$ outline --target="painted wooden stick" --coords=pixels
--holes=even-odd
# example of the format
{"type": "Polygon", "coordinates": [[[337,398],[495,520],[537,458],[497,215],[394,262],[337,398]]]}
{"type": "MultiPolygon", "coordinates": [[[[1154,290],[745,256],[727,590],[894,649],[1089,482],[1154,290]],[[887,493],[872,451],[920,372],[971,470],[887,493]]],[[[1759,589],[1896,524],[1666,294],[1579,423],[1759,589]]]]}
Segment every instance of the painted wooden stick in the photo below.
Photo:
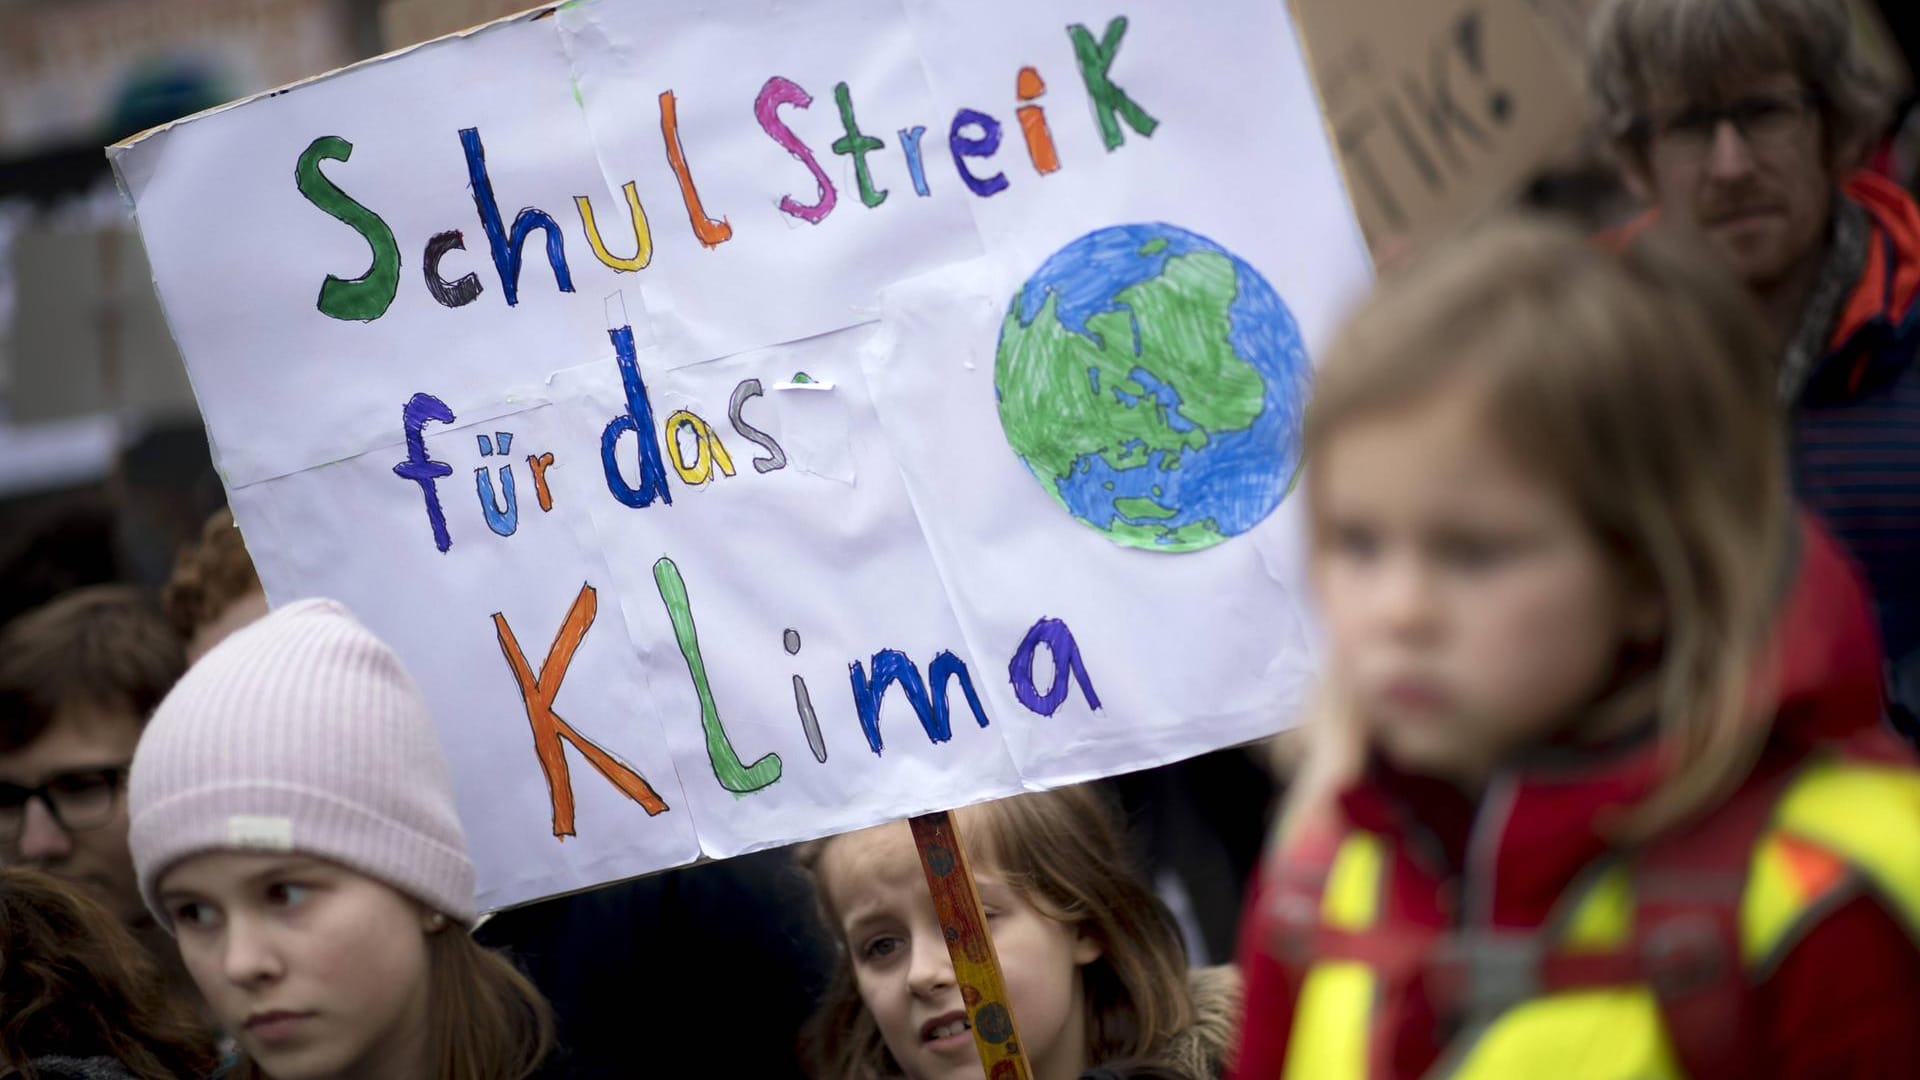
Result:
{"type": "Polygon", "coordinates": [[[1019,1038],[994,945],[988,929],[971,868],[952,814],[944,811],[910,818],[910,824],[936,911],[948,948],[985,1076],[990,1080],[1032,1080],[1032,1071],[1019,1038]]]}

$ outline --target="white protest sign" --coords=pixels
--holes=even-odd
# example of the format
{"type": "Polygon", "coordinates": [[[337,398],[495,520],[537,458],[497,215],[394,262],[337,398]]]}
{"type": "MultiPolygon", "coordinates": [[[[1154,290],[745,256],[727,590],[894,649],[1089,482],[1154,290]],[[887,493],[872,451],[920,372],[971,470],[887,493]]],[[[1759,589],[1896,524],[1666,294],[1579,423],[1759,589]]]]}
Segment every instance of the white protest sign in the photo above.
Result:
{"type": "Polygon", "coordinates": [[[337,596],[399,650],[430,698],[452,761],[486,907],[1201,753],[1278,729],[1311,677],[1294,486],[1312,353],[1367,282],[1366,260],[1283,5],[1248,0],[1191,10],[1094,0],[1042,5],[934,0],[685,5],[583,0],[431,44],[171,126],[114,149],[237,514],[271,597],[337,596]]]}

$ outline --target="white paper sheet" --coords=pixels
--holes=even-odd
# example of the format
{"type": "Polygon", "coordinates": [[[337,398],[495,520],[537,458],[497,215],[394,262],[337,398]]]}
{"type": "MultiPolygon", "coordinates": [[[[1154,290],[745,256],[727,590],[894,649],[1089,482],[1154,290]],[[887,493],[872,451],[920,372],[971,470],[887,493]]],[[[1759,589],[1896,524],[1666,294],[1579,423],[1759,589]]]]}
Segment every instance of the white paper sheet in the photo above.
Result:
{"type": "MultiPolygon", "coordinates": [[[[647,672],[708,855],[722,856],[1020,790],[1001,732],[1017,719],[988,705],[991,684],[1004,678],[1004,658],[968,650],[865,392],[859,357],[873,330],[864,327],[701,365],[647,373],[655,413],[682,408],[709,421],[734,470],[689,486],[670,459],[665,468],[671,500],[635,508],[604,497],[589,502],[647,672]],[[664,599],[663,559],[684,584],[696,629],[701,668],[729,743],[717,752],[708,745],[699,688],[664,599]],[[803,371],[830,390],[776,389],[742,400],[741,421],[781,448],[777,455],[751,441],[729,420],[729,405],[751,379],[768,386],[803,371]],[[855,681],[872,690],[889,669],[905,679],[876,695],[873,731],[868,732],[855,681]],[[816,719],[823,763],[800,716],[797,675],[816,719]],[[785,466],[760,473],[753,463],[785,456],[785,466]],[[841,461],[823,461],[817,447],[837,445],[841,461]],[[938,676],[957,661],[965,675],[938,676]],[[982,706],[978,715],[968,701],[969,685],[982,706]]],[[[570,395],[571,425],[582,430],[605,424],[625,407],[623,387],[610,366],[567,372],[555,386],[570,395]]],[[[620,447],[620,466],[637,478],[639,449],[631,436],[620,447]]],[[[700,463],[684,437],[679,451],[681,465],[700,463]]]]}
{"type": "Polygon", "coordinates": [[[187,363],[223,478],[233,488],[350,456],[399,437],[399,410],[413,393],[429,389],[462,415],[512,400],[514,390],[591,356],[605,341],[597,301],[610,278],[585,245],[573,199],[582,194],[610,204],[580,111],[573,101],[568,63],[550,20],[517,23],[423,47],[396,61],[372,64],[164,129],[113,155],[136,211],[165,313],[187,363]],[[390,302],[372,322],[330,317],[317,308],[327,276],[351,280],[372,269],[374,251],[361,230],[329,215],[300,192],[296,166],[315,141],[331,135],[351,145],[347,159],[319,161],[319,174],[383,222],[399,260],[390,302]],[[556,222],[573,293],[562,293],[546,253],[547,231],[531,231],[522,244],[514,305],[509,307],[472,187],[461,131],[475,131],[503,228],[509,235],[524,208],[536,208],[556,222]],[[446,307],[427,288],[425,255],[431,238],[457,231],[465,248],[446,251],[437,276],[457,283],[471,272],[481,291],[461,307],[446,307]]]}
{"type": "Polygon", "coordinates": [[[879,411],[968,636],[976,649],[1012,658],[1039,613],[1062,621],[1087,679],[1053,674],[1064,658],[1052,646],[1040,647],[1022,686],[1030,696],[1057,697],[1045,717],[1018,705],[1013,671],[992,684],[1001,708],[1020,719],[1008,728],[1011,750],[1027,782],[1047,786],[1187,756],[1199,729],[1224,746],[1270,733],[1303,697],[1310,649],[1299,604],[1303,592],[1296,506],[1286,502],[1249,532],[1206,549],[1176,554],[1117,544],[1051,499],[1008,445],[995,402],[993,346],[1005,303],[989,292],[998,276],[985,266],[963,266],[902,284],[887,296],[881,334],[866,353],[879,411]]]}
{"type": "Polygon", "coordinates": [[[602,557],[588,519],[591,442],[575,438],[552,405],[472,425],[435,428],[423,441],[430,459],[459,464],[437,487],[453,542],[444,554],[434,546],[421,487],[392,473],[406,450],[393,446],[234,491],[234,510],[273,604],[312,594],[338,598],[401,654],[433,707],[456,780],[456,794],[479,876],[482,907],[502,907],[599,881],[632,876],[695,858],[694,807],[681,786],[635,646],[626,633],[615,576],[602,557]],[[576,745],[564,750],[574,808],[570,836],[556,837],[552,793],[541,767],[524,695],[503,650],[495,615],[503,618],[532,671],[551,694],[551,707],[574,731],[642,777],[668,809],[653,815],[598,774],[576,745]],[[565,668],[545,663],[554,640],[583,587],[593,588],[598,609],[565,668]],[[502,469],[513,475],[513,533],[498,536],[481,508],[474,469],[487,468],[497,510],[507,505],[502,469]],[[554,509],[543,512],[527,458],[550,453],[556,460],[544,473],[554,509]],[[494,453],[481,455],[482,435],[494,453]]]}
{"type": "Polygon", "coordinates": [[[657,335],[673,363],[691,362],[827,332],[874,316],[879,288],[895,279],[981,253],[964,197],[946,189],[939,198],[917,196],[902,156],[900,128],[927,127],[927,153],[932,156],[944,121],[929,94],[907,21],[897,0],[851,0],[827,5],[751,0],[720,5],[636,4],[589,0],[563,7],[558,16],[578,73],[580,94],[611,188],[635,181],[655,239],[655,261],[640,272],[657,335]],[[702,222],[718,222],[708,241],[698,238],[663,136],[661,95],[670,92],[686,166],[700,200],[702,222]],[[832,148],[847,135],[838,106],[841,85],[861,137],[882,144],[863,152],[871,207],[864,199],[853,155],[832,148]],[[811,165],[775,139],[777,135],[811,158],[811,165]]]}

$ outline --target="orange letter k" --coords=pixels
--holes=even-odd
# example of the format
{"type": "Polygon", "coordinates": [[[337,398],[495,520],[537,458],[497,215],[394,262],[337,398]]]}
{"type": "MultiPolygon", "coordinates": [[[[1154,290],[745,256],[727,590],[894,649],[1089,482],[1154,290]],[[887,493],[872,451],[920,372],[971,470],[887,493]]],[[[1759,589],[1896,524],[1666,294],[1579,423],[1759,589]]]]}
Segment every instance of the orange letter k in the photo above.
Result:
{"type": "Polygon", "coordinates": [[[518,682],[532,730],[536,750],[549,788],[553,818],[552,827],[555,837],[575,836],[573,795],[562,740],[572,744],[600,774],[652,816],[670,809],[643,777],[581,735],[554,711],[553,704],[574,654],[597,614],[597,592],[590,584],[583,584],[558,633],[536,679],[509,625],[501,612],[492,616],[503,653],[518,682]]]}

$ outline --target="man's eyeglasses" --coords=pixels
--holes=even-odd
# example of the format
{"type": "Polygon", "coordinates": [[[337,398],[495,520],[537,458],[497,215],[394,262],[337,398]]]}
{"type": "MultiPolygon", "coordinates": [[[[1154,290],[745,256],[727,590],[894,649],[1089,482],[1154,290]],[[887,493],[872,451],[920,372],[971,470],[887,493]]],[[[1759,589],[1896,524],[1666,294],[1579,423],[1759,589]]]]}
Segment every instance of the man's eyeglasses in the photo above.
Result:
{"type": "Polygon", "coordinates": [[[18,838],[24,827],[28,803],[37,798],[49,810],[56,823],[69,832],[89,830],[103,826],[114,817],[128,771],[124,765],[59,773],[33,788],[0,781],[0,839],[11,841],[18,838]]]}
{"type": "Polygon", "coordinates": [[[1719,106],[1693,106],[1657,119],[1644,120],[1638,125],[1642,138],[1650,137],[1664,150],[1694,156],[1704,156],[1711,147],[1722,123],[1730,124],[1755,150],[1764,151],[1784,146],[1801,133],[1804,121],[1815,105],[1814,99],[1806,95],[1785,97],[1752,96],[1719,106]]]}

